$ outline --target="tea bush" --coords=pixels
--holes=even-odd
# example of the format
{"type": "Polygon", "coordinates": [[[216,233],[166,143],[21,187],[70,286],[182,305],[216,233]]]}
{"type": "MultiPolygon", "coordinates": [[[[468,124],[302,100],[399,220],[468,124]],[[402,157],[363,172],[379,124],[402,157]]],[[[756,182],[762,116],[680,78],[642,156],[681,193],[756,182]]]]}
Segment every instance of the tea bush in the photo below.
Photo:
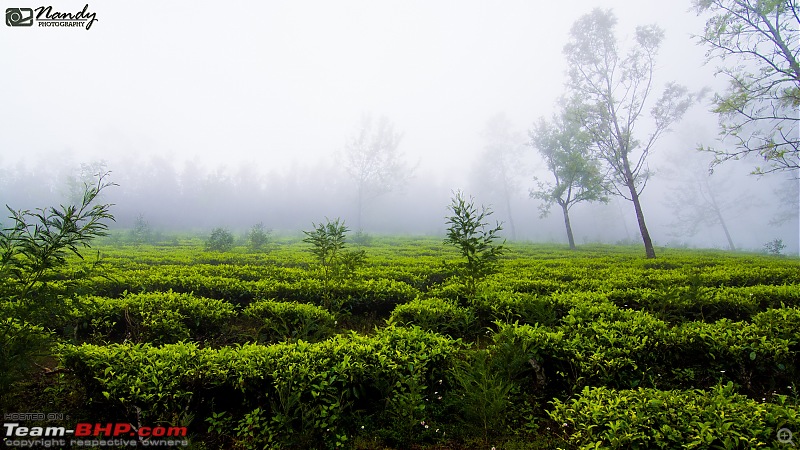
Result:
{"type": "Polygon", "coordinates": [[[567,351],[572,352],[573,362],[579,374],[578,383],[597,384],[616,387],[636,387],[643,384],[651,385],[658,374],[662,372],[665,355],[673,352],[668,338],[669,329],[666,323],[645,312],[630,310],[621,310],[609,304],[573,308],[563,320],[560,328],[564,334],[564,346],[567,351]]]}
{"type": "Polygon", "coordinates": [[[728,449],[776,448],[776,430],[786,427],[797,430],[800,423],[800,411],[794,406],[758,402],[737,393],[733,383],[707,390],[667,391],[641,388],[633,390],[615,390],[602,387],[586,387],[577,398],[566,401],[554,400],[550,417],[557,423],[572,445],[581,449],[661,448],[728,449]]]}
{"type": "Polygon", "coordinates": [[[0,318],[0,406],[11,406],[6,404],[6,395],[10,393],[10,387],[14,382],[27,377],[35,363],[48,354],[49,349],[52,345],[50,334],[42,327],[11,317],[0,318]]]}
{"type": "Polygon", "coordinates": [[[488,327],[496,322],[511,323],[553,325],[557,322],[556,312],[553,302],[547,297],[531,294],[506,291],[490,291],[486,290],[479,293],[469,304],[479,319],[479,324],[483,327],[488,327]]]}
{"type": "Polygon", "coordinates": [[[242,315],[254,319],[255,337],[256,342],[271,342],[304,340],[313,342],[328,338],[333,334],[336,320],[332,314],[322,307],[296,302],[258,301],[250,304],[243,310],[242,315]]]}
{"type": "Polygon", "coordinates": [[[178,424],[186,423],[191,415],[195,427],[204,422],[229,421],[240,432],[248,431],[247,422],[258,421],[266,426],[257,435],[243,434],[232,436],[235,445],[276,448],[334,446],[359,433],[363,424],[369,433],[380,432],[385,439],[405,445],[418,439],[419,421],[438,421],[428,400],[450,367],[450,362],[457,349],[457,341],[415,328],[387,327],[368,337],[355,334],[339,336],[317,343],[297,342],[265,346],[253,344],[216,349],[201,348],[190,342],[153,347],[149,344],[65,345],[61,351],[63,364],[79,378],[87,394],[87,401],[98,406],[97,413],[102,414],[117,408],[152,422],[178,424]]]}
{"type": "MultiPolygon", "coordinates": [[[[683,367],[692,369],[697,375],[695,382],[703,386],[722,377],[735,381],[750,392],[757,394],[766,392],[788,384],[800,373],[797,348],[797,334],[785,338],[771,334],[775,331],[775,324],[765,322],[768,316],[761,316],[756,324],[738,322],[722,319],[712,324],[697,322],[686,323],[676,329],[676,338],[678,346],[673,357],[683,367]]],[[[781,327],[790,333],[792,325],[781,327]]]]}
{"type": "Polygon", "coordinates": [[[122,298],[116,299],[100,297],[82,297],[68,303],[72,308],[64,328],[67,336],[80,337],[88,337],[97,342],[117,341],[146,342],[157,344],[177,342],[181,340],[189,340],[202,341],[213,338],[221,332],[228,322],[235,315],[233,304],[220,300],[196,297],[190,294],[168,292],[162,292],[135,294],[125,294],[122,298]]]}
{"type": "Polygon", "coordinates": [[[391,314],[390,321],[403,325],[416,325],[425,330],[441,333],[455,338],[471,337],[480,332],[480,328],[476,327],[476,318],[472,310],[460,307],[452,302],[436,298],[416,299],[408,303],[398,305],[391,314]]]}

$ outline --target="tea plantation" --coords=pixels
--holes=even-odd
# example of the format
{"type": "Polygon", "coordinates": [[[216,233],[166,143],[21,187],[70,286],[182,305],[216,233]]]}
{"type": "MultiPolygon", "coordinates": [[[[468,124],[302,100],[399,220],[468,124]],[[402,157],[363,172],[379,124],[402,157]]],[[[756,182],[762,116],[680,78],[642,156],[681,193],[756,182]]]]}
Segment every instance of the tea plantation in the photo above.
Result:
{"type": "Polygon", "coordinates": [[[792,258],[743,253],[661,248],[657,259],[645,259],[639,247],[587,245],[573,251],[558,245],[509,243],[494,272],[469,292],[459,271],[460,254],[436,237],[376,237],[348,247],[360,251],[360,263],[327,274],[301,237],[277,237],[257,252],[238,245],[227,251],[210,251],[199,238],[180,237],[163,244],[128,245],[111,235],[92,246],[101,253],[100,262],[73,257],[20,300],[12,296],[13,284],[4,281],[0,318],[0,406],[4,412],[66,413],[68,421],[186,426],[190,448],[518,449],[673,448],[712,449],[791,448],[776,437],[783,427],[800,436],[800,260],[792,258]]]}

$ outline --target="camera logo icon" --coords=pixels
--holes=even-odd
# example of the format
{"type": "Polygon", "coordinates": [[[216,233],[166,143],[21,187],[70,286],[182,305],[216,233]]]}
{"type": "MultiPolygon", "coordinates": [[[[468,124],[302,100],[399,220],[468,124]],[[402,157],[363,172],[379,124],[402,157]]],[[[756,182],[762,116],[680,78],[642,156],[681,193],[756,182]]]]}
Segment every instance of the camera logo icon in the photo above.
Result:
{"type": "Polygon", "coordinates": [[[33,9],[29,8],[6,8],[6,25],[11,27],[26,26],[33,26],[33,9]]]}

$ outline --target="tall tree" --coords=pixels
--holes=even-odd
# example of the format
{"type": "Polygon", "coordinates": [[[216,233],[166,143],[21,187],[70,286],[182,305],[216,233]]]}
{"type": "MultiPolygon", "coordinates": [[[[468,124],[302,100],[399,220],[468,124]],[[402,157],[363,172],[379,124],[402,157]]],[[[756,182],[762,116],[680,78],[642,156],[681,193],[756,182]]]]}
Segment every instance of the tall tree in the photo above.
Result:
{"type": "Polygon", "coordinates": [[[539,217],[547,217],[554,202],[561,207],[570,249],[576,248],[568,211],[577,203],[599,201],[607,203],[606,188],[599,163],[592,154],[590,137],[578,121],[565,110],[560,116],[554,116],[550,123],[542,117],[529,133],[531,146],[535,148],[543,158],[553,178],[551,182],[537,181],[537,187],[530,190],[530,197],[544,201],[539,207],[541,213],[539,217]]]}
{"type": "Polygon", "coordinates": [[[511,239],[516,239],[516,231],[513,218],[511,200],[520,189],[519,180],[522,170],[521,158],[524,147],[524,138],[513,130],[511,123],[505,114],[500,113],[490,118],[482,134],[485,142],[484,150],[480,155],[473,170],[474,177],[481,186],[481,190],[501,199],[508,220],[511,239]]]}
{"type": "Polygon", "coordinates": [[[718,59],[727,63],[716,70],[727,77],[729,83],[726,91],[713,97],[714,111],[718,114],[723,140],[733,142],[733,147],[703,148],[716,154],[716,163],[749,155],[759,155],[766,165],[756,167],[754,173],[761,174],[774,172],[795,171],[800,167],[800,137],[798,109],[800,105],[800,62],[798,57],[800,36],[797,0],[694,0],[694,7],[699,15],[709,15],[703,34],[698,36],[699,42],[708,48],[707,60],[718,59]]]}
{"type": "Polygon", "coordinates": [[[663,31],[655,25],[637,27],[633,44],[625,55],[620,51],[614,33],[616,18],[610,10],[595,9],[575,22],[570,33],[570,39],[564,50],[569,66],[569,86],[574,98],[578,98],[581,104],[577,109],[581,122],[588,133],[599,156],[607,165],[608,179],[614,192],[633,203],[647,258],[655,258],[655,253],[640,201],[640,195],[645,187],[650,174],[647,162],[657,140],[674,122],[678,121],[693,102],[695,96],[684,87],[674,83],[668,83],[660,97],[652,102],[655,61],[663,36],[663,31]],[[645,133],[637,133],[637,127],[644,118],[648,103],[650,120],[645,133]]]}
{"type": "Polygon", "coordinates": [[[397,150],[403,135],[394,131],[394,127],[387,117],[382,116],[376,121],[369,115],[363,115],[359,129],[349,139],[345,146],[344,163],[347,173],[356,184],[357,200],[357,230],[362,230],[364,205],[374,198],[387,193],[405,184],[413,173],[414,168],[408,166],[402,159],[402,154],[397,150]]]}

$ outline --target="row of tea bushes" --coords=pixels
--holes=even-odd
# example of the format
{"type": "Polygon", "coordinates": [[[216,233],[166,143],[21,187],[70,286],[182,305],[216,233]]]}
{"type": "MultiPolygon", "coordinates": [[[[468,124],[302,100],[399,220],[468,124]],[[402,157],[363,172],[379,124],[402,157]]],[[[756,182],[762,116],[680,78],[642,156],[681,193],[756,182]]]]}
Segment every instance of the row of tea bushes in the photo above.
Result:
{"type": "Polygon", "coordinates": [[[592,257],[581,256],[581,251],[570,256],[552,260],[514,258],[506,261],[502,276],[492,279],[520,292],[548,293],[554,290],[599,291],[651,289],[662,290],[677,286],[695,285],[712,288],[794,284],[800,283],[800,268],[796,261],[777,258],[756,257],[740,254],[721,253],[712,259],[705,258],[698,252],[662,255],[657,261],[644,260],[633,255],[598,254],[592,257]],[[545,284],[528,284],[529,280],[548,280],[545,284]]]}
{"type": "Polygon", "coordinates": [[[267,448],[318,448],[320,443],[333,448],[356,435],[379,433],[385,441],[408,442],[420,439],[427,429],[419,426],[420,422],[435,423],[437,411],[431,400],[440,395],[443,380],[460,346],[455,340],[414,328],[387,327],[368,337],[356,334],[342,335],[317,343],[296,342],[266,346],[251,344],[215,349],[199,347],[191,342],[154,347],[149,344],[66,345],[61,348],[62,362],[81,382],[92,411],[105,421],[115,419],[189,426],[194,434],[210,433],[220,447],[267,448]]]}
{"type": "MultiPolygon", "coordinates": [[[[502,273],[488,277],[484,286],[487,291],[509,291],[541,295],[573,291],[618,292],[622,301],[627,294],[633,304],[639,302],[648,307],[651,297],[657,302],[667,294],[687,302],[697,295],[702,299],[720,289],[800,284],[800,271],[797,264],[784,259],[725,253],[704,255],[700,252],[678,251],[668,253],[657,261],[643,261],[637,252],[621,252],[612,247],[569,253],[553,248],[553,258],[547,259],[543,246],[515,245],[502,262],[502,273]],[[536,256],[535,260],[524,256],[528,253],[536,256]]],[[[113,249],[104,258],[105,276],[80,281],[77,285],[63,286],[63,292],[116,297],[125,292],[147,292],[172,290],[244,304],[258,298],[292,299],[314,303],[324,295],[314,261],[305,243],[287,244],[269,256],[199,251],[190,247],[170,249],[154,253],[151,247],[128,248],[123,252],[113,249]]],[[[464,296],[456,279],[454,261],[459,257],[437,240],[427,240],[421,247],[394,242],[391,247],[367,247],[368,264],[355,270],[350,281],[342,286],[344,296],[363,296],[352,289],[365,282],[378,282],[385,285],[389,298],[408,301],[418,296],[456,299],[464,296]],[[424,256],[432,252],[439,257],[424,256]]],[[[711,320],[724,317],[735,319],[743,318],[722,311],[718,316],[710,310],[711,320]]],[[[780,301],[767,299],[758,303],[762,309],[766,306],[776,307],[780,301]]],[[[797,296],[789,296],[786,305],[797,304],[797,296]]],[[[687,313],[698,314],[687,305],[687,313]]]]}
{"type": "Polygon", "coordinates": [[[795,431],[800,425],[800,411],[797,407],[785,404],[785,398],[776,398],[774,402],[758,402],[737,393],[732,382],[705,390],[667,391],[652,389],[616,390],[603,387],[587,387],[574,398],[566,401],[555,400],[549,414],[560,426],[560,430],[573,446],[580,449],[617,448],[709,448],[732,449],[772,448],[781,445],[776,432],[784,427],[795,431]]]}
{"type": "Polygon", "coordinates": [[[199,297],[223,300],[243,307],[251,302],[264,298],[305,302],[320,305],[326,303],[326,298],[333,298],[338,309],[356,314],[372,314],[386,318],[396,305],[410,301],[421,294],[418,290],[403,282],[389,279],[349,279],[327,287],[322,280],[310,277],[289,281],[279,281],[268,279],[253,281],[244,281],[238,278],[211,276],[192,272],[188,269],[177,273],[166,273],[154,270],[137,270],[117,273],[113,276],[95,277],[65,286],[54,285],[56,292],[74,292],[80,295],[94,295],[114,298],[123,296],[126,292],[165,292],[170,291],[193,294],[199,297]]]}
{"type": "MultiPolygon", "coordinates": [[[[499,331],[494,336],[496,347],[521,352],[523,361],[529,358],[544,368],[549,381],[544,392],[558,396],[567,387],[572,390],[587,386],[605,386],[611,388],[654,387],[667,389],[711,386],[721,381],[734,381],[750,394],[759,396],[787,389],[800,373],[800,349],[798,345],[798,328],[800,321],[800,309],[790,308],[769,310],[756,315],[751,322],[735,322],[725,319],[712,323],[692,322],[672,326],[642,311],[620,309],[610,304],[599,304],[573,309],[556,327],[547,327],[513,324],[499,324],[499,331]]],[[[526,371],[532,386],[536,374],[528,367],[521,367],[519,371],[526,371]]]]}
{"type": "Polygon", "coordinates": [[[290,342],[300,340],[315,342],[333,336],[337,322],[333,314],[321,307],[309,304],[293,302],[259,301],[250,304],[242,311],[242,315],[250,319],[249,328],[254,330],[254,341],[260,343],[267,343],[285,341],[290,342]]]}
{"type": "Polygon", "coordinates": [[[64,300],[65,311],[62,317],[63,322],[57,326],[63,330],[65,337],[70,337],[74,340],[89,340],[97,342],[127,341],[136,342],[148,342],[154,344],[174,343],[183,340],[204,341],[218,335],[227,328],[229,322],[236,314],[234,306],[226,301],[199,297],[189,294],[168,291],[164,292],[133,294],[124,293],[120,298],[87,296],[64,300]]]}
{"type": "Polygon", "coordinates": [[[670,323],[698,321],[713,322],[720,319],[749,320],[763,310],[785,307],[800,307],[800,289],[794,284],[760,285],[741,287],[706,287],[698,285],[678,285],[666,288],[635,288],[591,291],[577,291],[568,289],[563,283],[551,279],[506,280],[503,275],[499,274],[483,284],[475,298],[468,299],[462,286],[454,283],[445,284],[432,289],[426,296],[447,300],[454,304],[472,308],[478,317],[481,327],[495,321],[549,324],[562,317],[573,306],[587,301],[614,304],[622,308],[646,311],[670,323]]]}
{"type": "MultiPolygon", "coordinates": [[[[346,447],[355,438],[377,437],[379,442],[401,445],[445,441],[444,430],[457,436],[455,426],[477,428],[511,423],[542,434],[544,425],[578,448],[668,448],[690,444],[688,448],[751,448],[769,446],[777,428],[797,426],[798,406],[786,403],[786,394],[768,393],[760,403],[736,392],[742,377],[699,366],[693,355],[707,363],[714,344],[729,353],[717,356],[726,368],[764,358],[769,351],[786,351],[759,338],[764,329],[738,333],[753,337],[748,350],[757,352],[755,360],[734,348],[743,346],[726,327],[711,330],[713,324],[695,323],[680,338],[699,338],[702,342],[687,340],[672,346],[667,342],[670,330],[666,324],[639,311],[618,310],[611,306],[572,315],[575,332],[522,325],[503,325],[486,350],[473,350],[465,343],[417,328],[389,326],[370,335],[339,335],[318,343],[294,342],[267,346],[252,344],[211,349],[187,342],[156,347],[149,344],[67,345],[62,348],[62,362],[80,381],[88,403],[99,418],[188,425],[195,436],[220,447],[259,448],[346,447]],[[685,378],[690,371],[704,372],[713,378],[702,391],[692,388],[703,384],[695,377],[685,378]],[[681,367],[675,357],[682,355],[690,357],[681,367]],[[698,347],[693,354],[682,344],[698,347]],[[630,390],[631,379],[641,385],[630,390]]],[[[775,310],[766,312],[797,320],[800,310],[775,310]]],[[[795,378],[759,372],[757,378],[786,381],[795,378]]],[[[797,351],[776,358],[797,366],[797,351]]],[[[773,331],[791,334],[793,324],[773,331]]]]}
{"type": "Polygon", "coordinates": [[[58,331],[66,338],[75,342],[87,341],[97,343],[121,342],[146,343],[156,345],[188,341],[216,345],[237,342],[273,342],[302,340],[315,341],[326,339],[334,334],[336,323],[334,315],[324,308],[304,303],[261,300],[251,303],[241,311],[234,305],[225,301],[169,291],[163,292],[132,294],[125,293],[121,298],[86,296],[66,300],[62,306],[63,312],[55,315],[57,319],[48,324],[49,328],[58,331]]]}
{"type": "Polygon", "coordinates": [[[678,322],[699,320],[711,322],[724,318],[734,320],[748,320],[760,312],[770,308],[791,307],[800,307],[800,289],[795,285],[761,285],[741,287],[706,287],[694,285],[672,287],[665,289],[631,289],[610,291],[607,295],[608,300],[619,306],[645,310],[650,312],[669,322],[678,322]]]}
{"type": "MultiPolygon", "coordinates": [[[[499,330],[494,339],[516,341],[519,349],[528,349],[529,357],[545,361],[553,379],[564,378],[554,385],[603,385],[616,388],[644,386],[673,387],[708,386],[722,379],[733,380],[750,392],[764,392],[784,385],[800,372],[798,353],[800,330],[800,308],[769,309],[757,314],[748,322],[723,319],[711,323],[687,322],[674,326],[645,311],[617,307],[592,293],[555,295],[547,298],[512,293],[479,298],[469,307],[444,299],[418,299],[397,306],[391,314],[390,323],[419,327],[429,331],[469,340],[499,330]]],[[[94,342],[147,342],[155,345],[186,340],[220,345],[219,335],[231,342],[321,341],[337,332],[337,317],[320,306],[295,302],[257,301],[240,310],[228,302],[172,292],[127,294],[118,299],[99,297],[80,297],[66,303],[69,307],[59,327],[66,337],[94,342]]],[[[561,388],[556,387],[550,390],[556,394],[561,388]]]]}

